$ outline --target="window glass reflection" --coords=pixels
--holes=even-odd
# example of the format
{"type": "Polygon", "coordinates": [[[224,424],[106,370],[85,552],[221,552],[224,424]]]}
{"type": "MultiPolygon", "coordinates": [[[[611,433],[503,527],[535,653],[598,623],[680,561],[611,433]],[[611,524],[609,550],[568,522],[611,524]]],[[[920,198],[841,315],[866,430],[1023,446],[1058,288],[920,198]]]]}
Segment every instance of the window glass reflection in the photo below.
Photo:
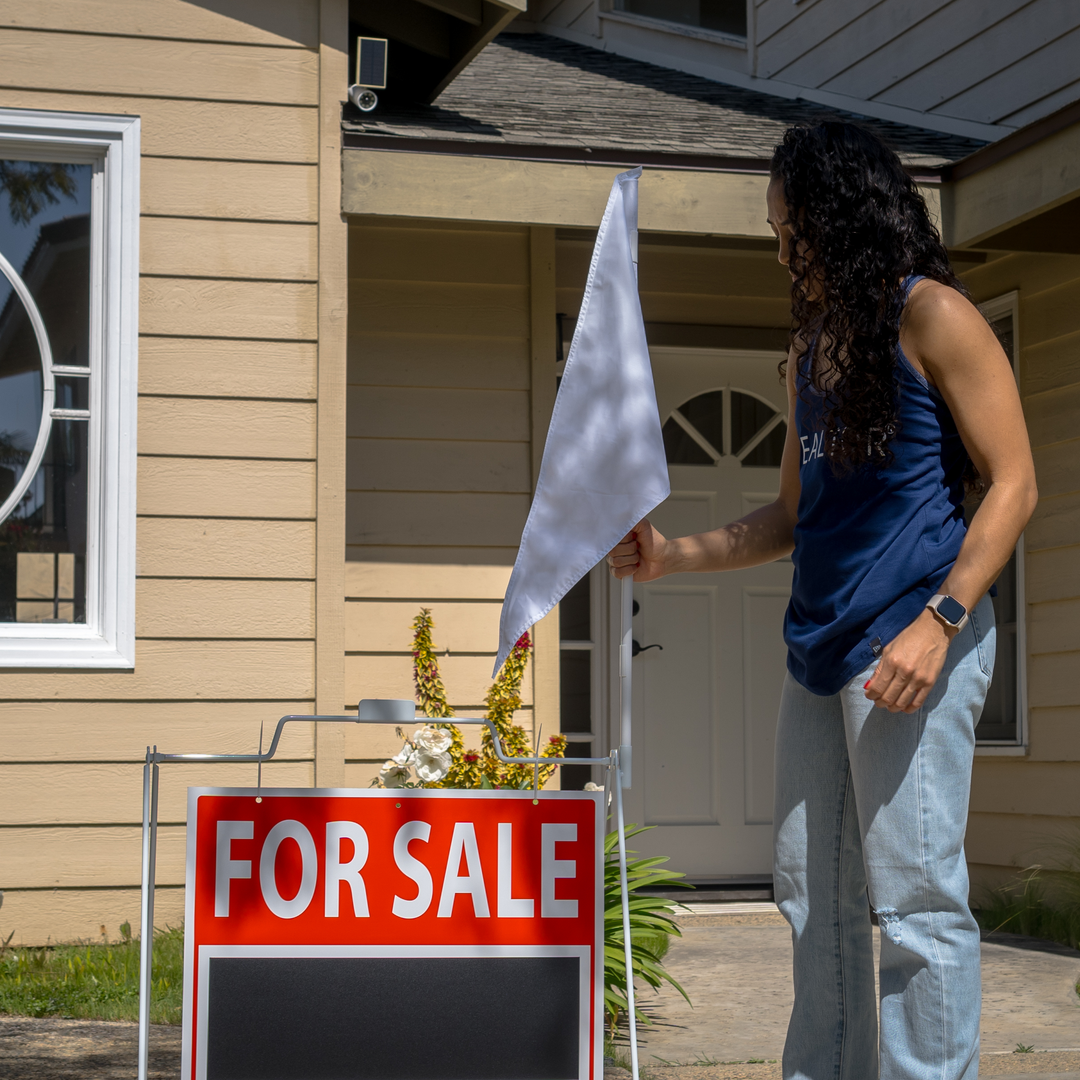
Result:
{"type": "MultiPolygon", "coordinates": [[[[91,165],[3,159],[0,163],[0,251],[27,286],[40,312],[55,365],[89,367],[91,165]]],[[[54,420],[44,460],[17,506],[0,525],[0,622],[85,622],[85,570],[87,523],[87,420],[54,420]]],[[[42,359],[29,315],[10,282],[0,274],[0,502],[6,501],[22,478],[34,448],[42,418],[42,359]]],[[[89,378],[64,376],[58,378],[56,408],[87,410],[89,406],[89,378]]]]}

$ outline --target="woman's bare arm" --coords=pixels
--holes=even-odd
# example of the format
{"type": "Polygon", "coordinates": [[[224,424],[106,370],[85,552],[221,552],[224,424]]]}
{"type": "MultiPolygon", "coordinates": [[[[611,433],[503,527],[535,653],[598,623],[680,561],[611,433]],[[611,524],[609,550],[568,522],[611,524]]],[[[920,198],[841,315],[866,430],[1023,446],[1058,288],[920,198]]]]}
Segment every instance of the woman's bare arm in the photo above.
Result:
{"type": "MultiPolygon", "coordinates": [[[[971,303],[950,287],[928,281],[916,286],[908,306],[900,338],[906,355],[938,389],[949,406],[967,450],[986,486],[986,494],[973,518],[955,564],[939,591],[953,596],[969,610],[977,604],[1005,565],[1037,502],[1035,474],[1025,423],[1012,369],[992,330],[971,303]]],[[[914,712],[926,699],[943,666],[949,640],[954,633],[927,609],[884,650],[881,663],[867,687],[867,697],[892,711],[914,712]]]]}
{"type": "Polygon", "coordinates": [[[794,421],[795,402],[794,363],[789,355],[787,380],[788,402],[788,425],[782,460],[780,491],[775,501],[722,528],[699,534],[669,539],[662,536],[646,518],[607,556],[612,573],[617,579],[633,575],[635,581],[646,582],[676,572],[706,572],[739,569],[773,561],[790,553],[794,546],[793,532],[796,522],[800,488],[799,465],[800,446],[794,421]]]}

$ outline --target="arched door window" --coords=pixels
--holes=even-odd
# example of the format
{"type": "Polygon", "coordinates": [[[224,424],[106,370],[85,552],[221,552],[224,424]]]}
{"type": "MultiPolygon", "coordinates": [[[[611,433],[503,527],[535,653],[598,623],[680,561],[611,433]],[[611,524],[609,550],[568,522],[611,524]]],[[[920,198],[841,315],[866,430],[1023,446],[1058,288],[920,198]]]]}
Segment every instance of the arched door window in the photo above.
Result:
{"type": "Polygon", "coordinates": [[[716,465],[724,458],[734,458],[744,467],[780,467],[786,432],[785,414],[768,401],[747,391],[726,387],[701,393],[676,408],[663,425],[663,435],[668,465],[716,465]]]}

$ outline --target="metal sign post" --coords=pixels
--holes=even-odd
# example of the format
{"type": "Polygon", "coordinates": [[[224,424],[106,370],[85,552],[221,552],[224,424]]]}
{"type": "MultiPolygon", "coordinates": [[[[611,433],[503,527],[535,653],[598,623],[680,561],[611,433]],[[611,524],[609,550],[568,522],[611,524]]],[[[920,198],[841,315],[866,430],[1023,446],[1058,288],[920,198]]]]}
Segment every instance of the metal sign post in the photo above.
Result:
{"type": "MultiPolygon", "coordinates": [[[[416,717],[415,703],[407,699],[365,699],[360,702],[357,716],[286,715],[278,720],[269,748],[257,754],[166,754],[148,746],[143,773],[141,949],[138,1079],[147,1080],[152,972],[153,928],[158,811],[159,765],[168,762],[246,762],[259,764],[259,785],[261,790],[261,763],[274,758],[285,724],[292,722],[383,724],[406,724],[421,720],[443,723],[486,725],[490,731],[496,756],[502,763],[544,765],[585,764],[607,766],[606,792],[614,788],[618,842],[632,1065],[635,1080],[638,1074],[635,1008],[627,884],[625,829],[622,806],[623,768],[621,750],[613,750],[609,757],[577,758],[507,757],[493,722],[479,718],[438,718],[416,717]]],[[[629,675],[628,671],[620,681],[628,700],[629,675]]],[[[625,749],[629,753],[629,731],[627,725],[625,749]]]]}

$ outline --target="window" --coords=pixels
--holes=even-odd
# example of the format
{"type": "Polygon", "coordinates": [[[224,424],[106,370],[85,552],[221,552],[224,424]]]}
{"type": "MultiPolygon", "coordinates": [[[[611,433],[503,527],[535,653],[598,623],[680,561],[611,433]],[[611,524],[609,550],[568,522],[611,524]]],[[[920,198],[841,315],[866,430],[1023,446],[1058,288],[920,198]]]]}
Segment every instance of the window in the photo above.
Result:
{"type": "MultiPolygon", "coordinates": [[[[599,628],[604,566],[587,575],[567,592],[559,605],[560,645],[560,730],[567,737],[569,757],[593,757],[602,755],[598,721],[602,714],[600,696],[603,662],[599,628]]],[[[561,785],[564,790],[581,790],[587,782],[594,779],[592,765],[567,765],[561,769],[561,785]]]]}
{"type": "Polygon", "coordinates": [[[784,414],[756,395],[729,387],[705,392],[680,405],[664,423],[662,431],[668,465],[716,465],[725,457],[734,457],[744,467],[779,468],[786,436],[786,420],[784,414]]]}
{"type": "Polygon", "coordinates": [[[134,515],[139,123],[135,118],[0,109],[0,664],[11,667],[131,667],[134,662],[134,515]]]}
{"type": "MultiPolygon", "coordinates": [[[[977,742],[985,748],[996,746],[1005,748],[1023,745],[1026,741],[1026,647],[1024,585],[1024,540],[1022,535],[1016,548],[995,583],[996,595],[993,599],[997,636],[994,676],[976,732],[977,742]]],[[[981,310],[994,326],[1016,374],[1018,370],[1017,293],[1012,293],[982,305],[981,310]]],[[[970,518],[979,504],[977,498],[969,498],[965,504],[965,515],[970,518]]]]}
{"type": "Polygon", "coordinates": [[[742,37],[747,35],[747,15],[746,0],[616,0],[614,10],[742,37]]]}

